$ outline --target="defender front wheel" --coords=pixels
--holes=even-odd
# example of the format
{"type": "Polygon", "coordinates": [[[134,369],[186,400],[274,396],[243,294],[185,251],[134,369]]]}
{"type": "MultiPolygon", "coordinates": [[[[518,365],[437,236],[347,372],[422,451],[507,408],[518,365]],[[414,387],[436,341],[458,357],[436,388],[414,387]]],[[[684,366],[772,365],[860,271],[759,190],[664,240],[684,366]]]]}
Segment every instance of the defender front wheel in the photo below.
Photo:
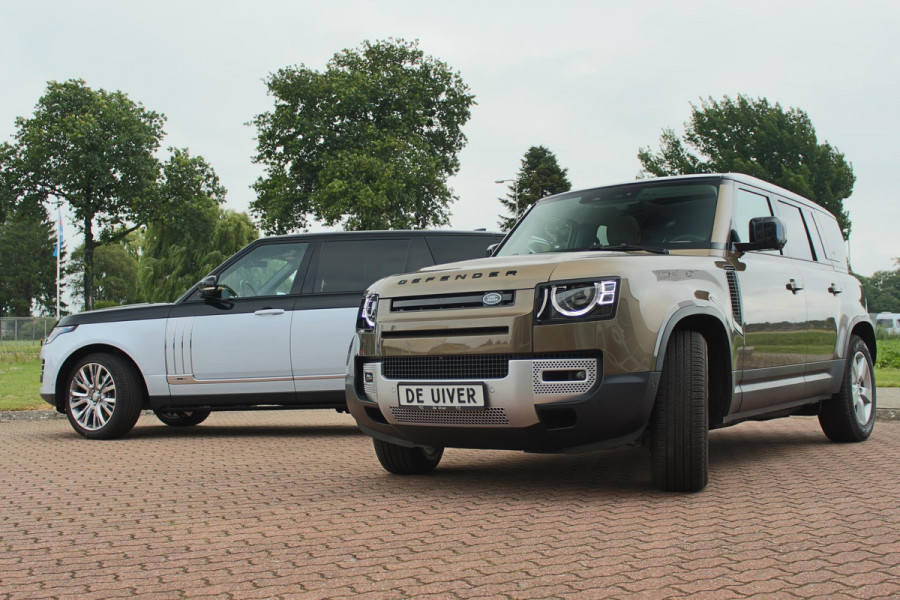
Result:
{"type": "Polygon", "coordinates": [[[655,487],[668,491],[696,492],[702,490],[708,483],[708,424],[707,343],[700,333],[691,331],[675,331],[667,347],[658,393],[651,418],[651,456],[652,482],[655,487]]]}
{"type": "Polygon", "coordinates": [[[443,448],[437,447],[418,447],[410,448],[375,439],[373,439],[376,454],[383,468],[392,473],[402,475],[413,475],[432,473],[439,463],[443,453],[443,448]]]}

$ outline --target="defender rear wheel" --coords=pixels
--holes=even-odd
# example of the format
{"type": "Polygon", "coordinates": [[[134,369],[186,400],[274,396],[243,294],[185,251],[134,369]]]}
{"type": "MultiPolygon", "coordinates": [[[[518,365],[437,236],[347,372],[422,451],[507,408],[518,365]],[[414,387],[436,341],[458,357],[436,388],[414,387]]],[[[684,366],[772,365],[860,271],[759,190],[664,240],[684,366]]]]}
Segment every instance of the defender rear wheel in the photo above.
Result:
{"type": "Polygon", "coordinates": [[[373,439],[376,454],[384,469],[394,474],[405,475],[427,474],[433,472],[439,463],[443,453],[443,448],[437,447],[418,447],[410,448],[375,439],[373,439]]]}
{"type": "Polygon", "coordinates": [[[707,343],[700,333],[692,331],[675,331],[668,345],[659,388],[651,419],[651,456],[652,482],[655,487],[668,491],[696,492],[702,490],[708,482],[708,425],[707,418],[708,404],[707,343]]]}
{"type": "Polygon", "coordinates": [[[851,338],[841,387],[838,393],[822,402],[819,415],[820,426],[830,440],[836,442],[860,442],[868,438],[873,431],[876,411],[876,390],[872,357],[868,348],[861,338],[854,335],[851,338]]]}

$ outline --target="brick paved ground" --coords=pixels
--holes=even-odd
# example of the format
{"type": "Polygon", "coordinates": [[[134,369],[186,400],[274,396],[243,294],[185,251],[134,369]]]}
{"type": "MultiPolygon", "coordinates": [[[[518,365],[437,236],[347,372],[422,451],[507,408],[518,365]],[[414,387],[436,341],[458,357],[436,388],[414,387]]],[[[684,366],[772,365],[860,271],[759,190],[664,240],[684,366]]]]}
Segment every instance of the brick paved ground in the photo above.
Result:
{"type": "Polygon", "coordinates": [[[900,596],[900,422],[878,422],[873,438],[862,445],[836,445],[826,442],[815,419],[799,418],[739,426],[711,434],[711,485],[699,495],[670,495],[650,490],[647,450],[629,448],[572,457],[449,449],[436,475],[417,478],[393,477],[380,470],[369,440],[357,433],[350,417],[326,411],[216,414],[194,430],[169,429],[144,415],[130,436],[116,442],[91,442],[77,438],[64,420],[0,423],[0,599],[55,598],[440,598],[763,597],[894,598],[900,596]]]}

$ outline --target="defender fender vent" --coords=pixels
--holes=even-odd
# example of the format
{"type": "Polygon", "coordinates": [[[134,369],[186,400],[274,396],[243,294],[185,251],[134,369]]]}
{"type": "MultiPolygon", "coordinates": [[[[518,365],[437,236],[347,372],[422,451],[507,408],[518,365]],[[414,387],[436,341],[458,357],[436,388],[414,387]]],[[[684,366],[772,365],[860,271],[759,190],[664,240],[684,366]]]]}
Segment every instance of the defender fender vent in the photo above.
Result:
{"type": "Polygon", "coordinates": [[[729,265],[724,267],[729,288],[733,317],[739,325],[743,326],[743,316],[742,303],[740,289],[736,271],[732,266],[729,265]]]}

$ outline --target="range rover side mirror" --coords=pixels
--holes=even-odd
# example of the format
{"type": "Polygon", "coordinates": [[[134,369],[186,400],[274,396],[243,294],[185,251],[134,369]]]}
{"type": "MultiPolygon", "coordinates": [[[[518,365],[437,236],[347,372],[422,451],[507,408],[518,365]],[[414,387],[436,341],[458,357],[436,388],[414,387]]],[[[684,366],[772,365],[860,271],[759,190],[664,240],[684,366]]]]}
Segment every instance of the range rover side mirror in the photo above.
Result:
{"type": "Polygon", "coordinates": [[[221,289],[218,285],[218,277],[215,275],[209,275],[200,281],[198,286],[200,299],[201,298],[205,300],[210,299],[217,299],[221,298],[221,289]]]}
{"type": "Polygon", "coordinates": [[[778,217],[772,216],[764,216],[750,219],[749,228],[750,239],[749,242],[738,242],[734,244],[735,249],[739,251],[764,250],[780,250],[786,245],[786,237],[784,224],[778,217]]]}
{"type": "Polygon", "coordinates": [[[500,242],[489,245],[486,250],[486,256],[489,257],[493,256],[495,250],[499,247],[500,243],[498,243],[500,242]]]}

